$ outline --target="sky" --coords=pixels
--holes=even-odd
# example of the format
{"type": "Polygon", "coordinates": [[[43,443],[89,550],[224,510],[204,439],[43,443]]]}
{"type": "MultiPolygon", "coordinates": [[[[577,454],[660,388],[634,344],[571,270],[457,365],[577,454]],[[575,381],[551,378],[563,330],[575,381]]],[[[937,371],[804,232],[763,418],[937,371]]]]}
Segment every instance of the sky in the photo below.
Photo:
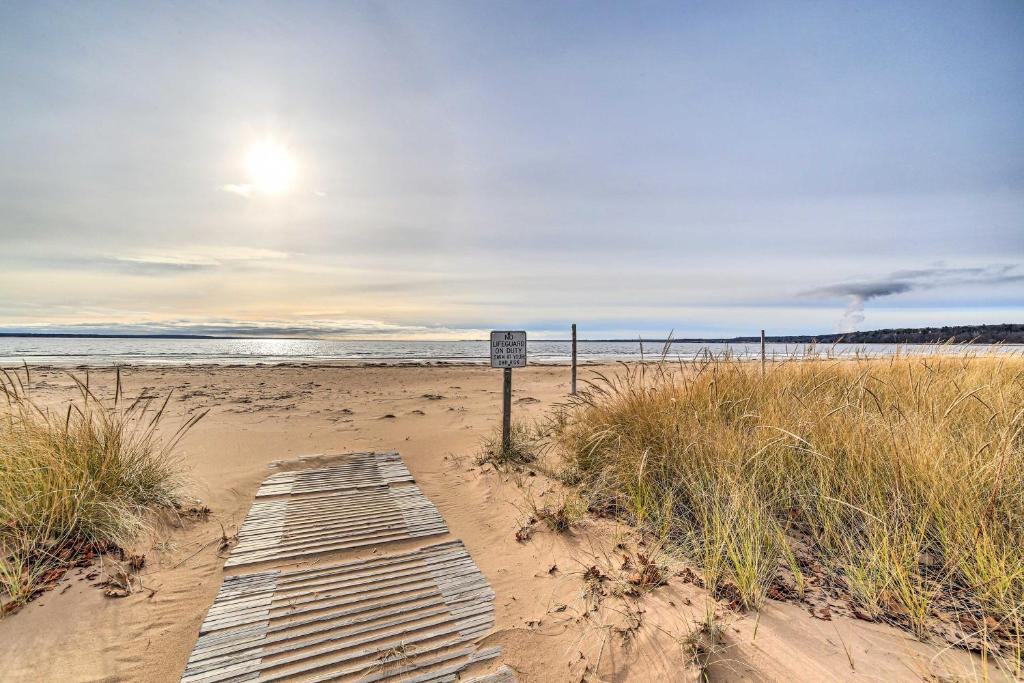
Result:
{"type": "Polygon", "coordinates": [[[463,338],[491,329],[526,329],[536,336],[564,338],[572,321],[585,337],[700,336],[819,333],[889,327],[1024,322],[1024,2],[869,2],[414,2],[0,2],[0,331],[299,335],[366,338],[463,338]]]}

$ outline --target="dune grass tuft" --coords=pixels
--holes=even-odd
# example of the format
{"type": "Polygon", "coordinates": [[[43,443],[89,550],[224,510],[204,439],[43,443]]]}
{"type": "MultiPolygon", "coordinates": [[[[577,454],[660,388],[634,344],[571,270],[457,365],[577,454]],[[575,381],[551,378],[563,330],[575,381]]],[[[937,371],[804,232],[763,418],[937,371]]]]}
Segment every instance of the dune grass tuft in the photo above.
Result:
{"type": "Polygon", "coordinates": [[[759,365],[726,358],[707,358],[691,363],[624,366],[619,373],[599,377],[552,421],[553,438],[566,459],[568,478],[591,496],[590,504],[620,515],[663,536],[700,564],[711,589],[727,581],[745,606],[757,608],[780,571],[802,580],[798,551],[826,568],[829,579],[847,590],[859,612],[894,621],[924,637],[938,613],[953,614],[964,631],[997,633],[1019,671],[1024,615],[1024,359],[1017,356],[965,357],[789,361],[772,365],[763,377],[759,365]]]}
{"type": "Polygon", "coordinates": [[[482,451],[478,459],[478,464],[489,463],[499,466],[524,466],[536,461],[541,445],[541,436],[528,425],[520,423],[511,423],[508,445],[503,444],[501,427],[499,426],[483,439],[482,446],[482,451]]]}
{"type": "Polygon", "coordinates": [[[157,431],[170,397],[154,407],[151,399],[123,400],[119,373],[113,400],[100,401],[85,381],[75,378],[79,395],[57,413],[35,404],[28,393],[31,377],[28,368],[22,373],[0,370],[0,606],[0,613],[14,610],[38,590],[40,576],[67,561],[67,547],[85,542],[100,547],[129,543],[143,527],[147,510],[176,504],[182,481],[178,464],[171,453],[178,441],[204,414],[193,415],[168,440],[161,440],[157,431]]]}

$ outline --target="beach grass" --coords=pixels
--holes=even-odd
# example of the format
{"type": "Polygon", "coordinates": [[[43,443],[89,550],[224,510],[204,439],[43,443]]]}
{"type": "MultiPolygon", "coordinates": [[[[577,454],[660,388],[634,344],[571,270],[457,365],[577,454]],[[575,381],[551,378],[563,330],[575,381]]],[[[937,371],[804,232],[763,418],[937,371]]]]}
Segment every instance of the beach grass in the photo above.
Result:
{"type": "Polygon", "coordinates": [[[499,466],[524,466],[534,462],[543,446],[542,437],[535,428],[523,423],[513,422],[510,426],[508,444],[504,443],[500,425],[492,430],[482,441],[482,451],[478,459],[478,464],[489,463],[499,466]]]}
{"type": "Polygon", "coordinates": [[[996,642],[1020,673],[1024,587],[1024,359],[1013,355],[977,356],[966,353],[880,359],[832,359],[770,363],[763,375],[759,364],[723,357],[676,364],[665,362],[626,367],[613,374],[601,375],[552,418],[552,441],[565,459],[565,478],[588,495],[590,507],[624,517],[658,535],[698,564],[710,589],[730,588],[744,608],[759,608],[771,586],[783,580],[798,594],[814,565],[828,584],[847,595],[862,616],[895,622],[925,638],[940,619],[951,620],[967,639],[996,642]]]}
{"type": "Polygon", "coordinates": [[[149,397],[125,401],[118,372],[113,399],[100,400],[89,386],[88,378],[74,378],[78,388],[77,397],[56,411],[37,405],[30,396],[31,376],[27,368],[22,372],[0,371],[0,602],[4,611],[12,611],[39,590],[41,577],[74,559],[67,550],[73,546],[114,547],[131,542],[144,527],[147,512],[155,508],[176,505],[183,479],[173,452],[178,441],[204,414],[196,414],[165,440],[158,433],[170,395],[159,404],[149,397]]]}

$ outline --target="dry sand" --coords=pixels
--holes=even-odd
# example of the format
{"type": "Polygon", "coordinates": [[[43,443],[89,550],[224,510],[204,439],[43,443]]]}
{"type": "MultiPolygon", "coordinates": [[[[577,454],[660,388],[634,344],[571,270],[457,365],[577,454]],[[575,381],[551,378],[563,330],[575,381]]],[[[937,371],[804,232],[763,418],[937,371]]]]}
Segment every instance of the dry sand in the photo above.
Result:
{"type": "MultiPolygon", "coordinates": [[[[268,464],[305,454],[398,449],[421,488],[447,520],[451,538],[461,538],[496,592],[497,629],[487,642],[504,646],[502,661],[513,668],[522,682],[692,680],[697,675],[683,644],[711,606],[723,620],[725,645],[708,671],[711,680],[930,680],[945,676],[983,677],[982,661],[965,653],[921,643],[895,628],[838,617],[823,622],[798,606],[770,601],[760,615],[738,615],[710,601],[706,592],[677,578],[639,599],[614,596],[627,586],[622,555],[639,550],[630,531],[608,520],[589,520],[568,534],[556,534],[541,527],[528,543],[516,542],[515,534],[535,506],[558,500],[563,494],[541,469],[515,477],[474,464],[482,440],[500,417],[501,372],[478,366],[125,368],[122,375],[127,394],[175,392],[169,426],[200,409],[211,410],[179,447],[191,480],[190,493],[213,511],[209,519],[155,520],[153,530],[135,546],[149,559],[141,577],[145,588],[124,599],[111,599],[77,573],[14,616],[0,620],[0,680],[114,680],[160,682],[178,680],[205,614],[222,580],[224,555],[218,548],[224,527],[229,536],[243,520],[260,481],[273,471],[268,464]],[[588,582],[583,575],[593,565],[608,579],[588,582]]],[[[530,421],[563,399],[568,389],[568,368],[538,365],[515,372],[514,416],[530,421]]],[[[33,371],[36,400],[55,403],[71,395],[72,384],[62,370],[42,368],[33,371]]],[[[92,370],[92,383],[102,391],[113,386],[112,370],[92,370]]],[[[583,368],[584,379],[597,369],[583,368]]]]}

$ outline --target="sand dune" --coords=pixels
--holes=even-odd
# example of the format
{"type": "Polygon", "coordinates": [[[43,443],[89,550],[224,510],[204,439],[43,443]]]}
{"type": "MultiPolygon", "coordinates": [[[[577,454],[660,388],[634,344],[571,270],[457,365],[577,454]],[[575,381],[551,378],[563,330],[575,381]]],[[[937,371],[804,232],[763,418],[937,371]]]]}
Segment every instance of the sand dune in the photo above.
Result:
{"type": "MultiPolygon", "coordinates": [[[[525,682],[689,680],[697,676],[683,643],[712,605],[726,625],[723,648],[708,671],[712,680],[918,680],[932,676],[981,674],[979,661],[964,653],[926,645],[893,628],[844,618],[816,619],[800,606],[771,601],[759,617],[734,613],[710,601],[706,591],[673,575],[667,585],[639,597],[630,597],[624,558],[643,550],[629,530],[610,520],[588,520],[566,535],[539,526],[526,543],[515,538],[533,508],[564,495],[541,468],[515,476],[474,463],[480,440],[499,420],[501,373],[479,366],[434,367],[215,367],[126,369],[122,375],[128,395],[162,395],[173,388],[171,424],[204,408],[211,412],[181,443],[180,452],[191,479],[190,494],[212,510],[209,516],[162,517],[133,550],[148,556],[140,590],[122,600],[106,598],[81,571],[13,617],[0,620],[0,678],[7,680],[177,680],[224,574],[221,536],[233,534],[249,509],[261,480],[302,455],[397,449],[423,492],[443,515],[453,537],[461,540],[496,592],[497,632],[484,643],[504,646],[502,660],[525,682]]],[[[530,367],[515,374],[514,416],[533,420],[566,396],[569,370],[562,367],[530,367]]],[[[70,394],[73,385],[61,370],[34,369],[36,400],[54,404],[70,394]]],[[[101,369],[90,374],[100,392],[112,385],[113,372],[101,369]]],[[[369,549],[345,555],[351,559],[376,552],[369,549]]]]}

